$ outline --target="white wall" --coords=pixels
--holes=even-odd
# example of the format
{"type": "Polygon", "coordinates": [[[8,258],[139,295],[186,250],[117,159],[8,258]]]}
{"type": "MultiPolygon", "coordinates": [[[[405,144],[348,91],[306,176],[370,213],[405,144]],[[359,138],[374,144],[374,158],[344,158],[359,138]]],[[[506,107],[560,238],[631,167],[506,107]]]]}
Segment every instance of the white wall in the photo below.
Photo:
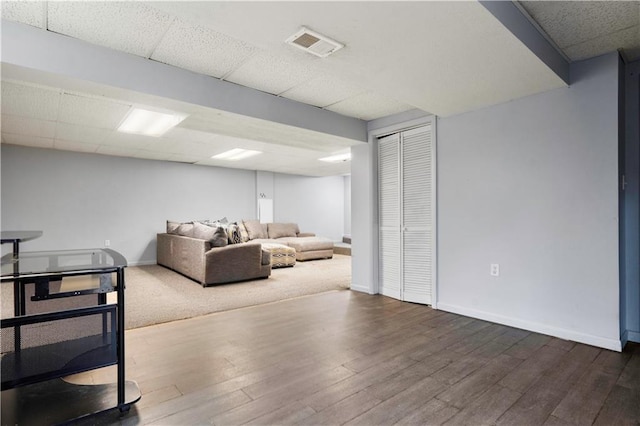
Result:
{"type": "Polygon", "coordinates": [[[618,196],[617,146],[618,142],[618,59],[616,53],[572,65],[572,86],[438,121],[439,308],[518,326],[613,349],[619,349],[618,196]],[[488,273],[491,262],[500,264],[500,277],[493,277],[488,273]]]}
{"type": "Polygon", "coordinates": [[[295,175],[280,174],[276,173],[274,177],[274,222],[298,222],[301,232],[312,232],[335,241],[341,241],[344,229],[344,182],[342,176],[322,177],[307,177],[295,175]]]}
{"type": "Polygon", "coordinates": [[[156,262],[156,233],[164,232],[166,220],[218,219],[225,216],[232,220],[255,217],[256,207],[256,180],[254,171],[200,166],[185,164],[22,147],[2,144],[1,192],[2,204],[2,230],[43,230],[43,237],[25,244],[24,250],[37,250],[102,247],[105,239],[110,239],[112,248],[121,252],[131,264],[156,262]]]}
{"type": "Polygon", "coordinates": [[[343,177],[344,181],[344,235],[351,235],[351,177],[352,176],[348,175],[343,177]]]}
{"type": "MultiPolygon", "coordinates": [[[[439,119],[437,128],[438,164],[438,308],[616,350],[620,350],[618,250],[618,174],[617,165],[618,123],[618,55],[614,53],[588,61],[572,64],[572,86],[456,116],[439,119]],[[500,277],[489,276],[490,263],[500,263],[500,277]]],[[[358,238],[370,238],[370,247],[376,244],[375,219],[376,197],[369,195],[377,177],[363,169],[368,162],[374,169],[371,146],[354,152],[352,171],[354,255],[353,260],[353,289],[377,291],[377,283],[360,281],[375,276],[375,252],[368,256],[355,256],[358,238]]]]}

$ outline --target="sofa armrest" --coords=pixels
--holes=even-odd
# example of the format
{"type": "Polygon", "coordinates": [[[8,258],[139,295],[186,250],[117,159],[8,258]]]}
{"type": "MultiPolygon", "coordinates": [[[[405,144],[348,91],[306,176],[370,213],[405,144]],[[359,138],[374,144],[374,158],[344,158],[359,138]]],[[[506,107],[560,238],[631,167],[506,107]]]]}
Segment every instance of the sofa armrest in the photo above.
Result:
{"type": "MultiPolygon", "coordinates": [[[[261,244],[243,243],[238,244],[233,244],[223,247],[214,247],[205,253],[205,284],[231,282],[255,278],[253,277],[264,275],[262,260],[263,256],[261,244]]],[[[265,266],[270,269],[269,265],[265,266]]]]}
{"type": "Polygon", "coordinates": [[[316,235],[315,233],[311,233],[307,232],[303,233],[302,232],[298,234],[297,233],[297,237],[315,237],[316,235]]]}

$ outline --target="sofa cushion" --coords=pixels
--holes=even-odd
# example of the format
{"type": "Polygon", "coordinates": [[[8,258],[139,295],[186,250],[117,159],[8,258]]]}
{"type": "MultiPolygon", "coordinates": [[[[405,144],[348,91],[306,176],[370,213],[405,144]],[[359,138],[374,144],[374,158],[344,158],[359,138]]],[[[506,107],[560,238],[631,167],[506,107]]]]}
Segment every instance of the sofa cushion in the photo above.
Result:
{"type": "Polygon", "coordinates": [[[180,222],[167,220],[166,223],[166,233],[173,234],[175,234],[177,230],[177,229],[181,223],[180,222]]]}
{"type": "Polygon", "coordinates": [[[296,237],[299,232],[298,224],[293,223],[268,223],[268,237],[271,239],[286,237],[296,237]]]}
{"type": "Polygon", "coordinates": [[[206,223],[198,222],[194,222],[193,227],[193,238],[195,238],[209,241],[213,240],[217,227],[214,227],[206,223]]]}
{"type": "Polygon", "coordinates": [[[227,229],[229,244],[233,244],[242,243],[242,240],[239,228],[237,224],[236,223],[233,223],[229,224],[227,229]]]}
{"type": "Polygon", "coordinates": [[[216,228],[215,232],[214,237],[211,241],[212,246],[215,247],[223,247],[227,245],[228,243],[228,237],[227,232],[224,227],[220,226],[216,228]]]}
{"type": "Polygon", "coordinates": [[[227,233],[224,227],[218,226],[211,226],[204,223],[196,222],[193,225],[193,238],[205,240],[210,242],[213,247],[222,247],[227,245],[227,233]]]}
{"type": "Polygon", "coordinates": [[[300,237],[290,238],[289,237],[276,240],[280,243],[285,244],[296,249],[297,252],[315,251],[322,250],[333,250],[334,244],[332,240],[326,238],[320,237],[300,237]]]}
{"type": "Polygon", "coordinates": [[[257,220],[242,220],[248,233],[249,240],[259,239],[257,238],[263,239],[267,238],[267,236],[263,229],[262,224],[257,220]]]}
{"type": "Polygon", "coordinates": [[[172,233],[182,236],[190,237],[194,238],[194,224],[191,222],[186,222],[188,223],[183,223],[179,224],[175,231],[172,233]]]}
{"type": "Polygon", "coordinates": [[[238,224],[238,228],[241,236],[241,242],[244,242],[242,243],[249,241],[249,236],[245,226],[243,222],[241,221],[240,221],[236,224],[238,224]]]}

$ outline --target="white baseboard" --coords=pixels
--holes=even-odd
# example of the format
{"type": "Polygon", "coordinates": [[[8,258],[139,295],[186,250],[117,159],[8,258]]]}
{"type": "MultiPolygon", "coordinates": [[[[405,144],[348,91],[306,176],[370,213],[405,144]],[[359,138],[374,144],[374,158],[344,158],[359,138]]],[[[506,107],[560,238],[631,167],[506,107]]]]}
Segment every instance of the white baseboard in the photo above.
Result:
{"type": "Polygon", "coordinates": [[[437,306],[441,310],[505,325],[560,338],[620,352],[622,351],[622,343],[620,339],[610,339],[565,329],[551,326],[545,324],[523,320],[516,318],[508,317],[491,313],[439,302],[437,306]]]}
{"type": "Polygon", "coordinates": [[[363,286],[352,283],[350,287],[350,289],[356,291],[369,294],[373,294],[368,286],[363,286]]]}

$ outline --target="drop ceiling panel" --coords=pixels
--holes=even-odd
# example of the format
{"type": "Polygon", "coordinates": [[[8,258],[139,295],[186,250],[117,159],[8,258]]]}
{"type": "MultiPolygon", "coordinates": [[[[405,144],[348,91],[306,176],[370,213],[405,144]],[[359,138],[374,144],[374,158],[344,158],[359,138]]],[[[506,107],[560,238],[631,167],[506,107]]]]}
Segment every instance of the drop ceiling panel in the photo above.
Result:
{"type": "Polygon", "coordinates": [[[603,36],[612,34],[624,29],[638,25],[638,12],[640,8],[640,3],[633,1],[540,1],[522,1],[521,3],[527,11],[536,21],[553,39],[556,44],[562,48],[579,44],[603,36]]]}
{"type": "Polygon", "coordinates": [[[3,19],[23,23],[40,28],[44,28],[45,16],[45,2],[41,1],[2,1],[0,3],[1,15],[3,19]]]}
{"type": "Polygon", "coordinates": [[[338,78],[326,76],[320,76],[296,86],[281,94],[283,97],[304,103],[320,107],[325,107],[346,99],[364,93],[365,89],[351,83],[338,78]]]}
{"type": "Polygon", "coordinates": [[[139,150],[134,148],[130,148],[117,146],[101,145],[96,151],[96,153],[106,155],[118,156],[129,157],[135,157],[139,150]]]}
{"type": "Polygon", "coordinates": [[[412,106],[389,99],[372,92],[367,92],[349,98],[329,106],[325,109],[345,115],[357,117],[366,120],[371,120],[379,117],[386,116],[410,110],[412,106]]]}
{"type": "Polygon", "coordinates": [[[57,120],[57,113],[61,95],[60,91],[55,89],[49,89],[12,83],[2,81],[1,97],[2,111],[5,114],[22,116],[36,119],[52,121],[57,120]]]}
{"type": "Polygon", "coordinates": [[[53,138],[43,138],[35,136],[29,136],[13,134],[3,133],[3,138],[4,142],[10,144],[27,146],[43,148],[53,148],[53,138]]]}
{"type": "Polygon", "coordinates": [[[152,54],[151,59],[190,70],[195,72],[220,78],[228,73],[243,62],[257,51],[256,47],[205,27],[189,24],[182,21],[176,20],[171,26],[152,54]]]}
{"type": "Polygon", "coordinates": [[[640,27],[632,27],[615,33],[606,35],[574,45],[567,47],[563,50],[570,59],[576,61],[585,59],[605,53],[614,51],[620,48],[624,49],[625,53],[629,59],[636,58],[640,58],[640,27]]]}
{"type": "Polygon", "coordinates": [[[56,139],[64,140],[72,142],[80,142],[92,144],[102,144],[111,133],[112,130],[102,128],[66,123],[57,122],[56,126],[55,135],[56,139]]]}
{"type": "Polygon", "coordinates": [[[146,149],[159,139],[147,136],[123,133],[115,131],[110,133],[102,145],[108,146],[138,150],[139,149],[146,149]]]}
{"type": "Polygon", "coordinates": [[[60,110],[58,118],[60,122],[83,125],[107,129],[115,129],[121,122],[132,106],[126,104],[120,103],[105,99],[101,99],[65,93],[62,97],[60,105],[60,110]]]}
{"type": "Polygon", "coordinates": [[[7,133],[18,134],[26,136],[35,136],[47,138],[52,138],[55,136],[56,124],[55,122],[35,119],[24,117],[2,114],[2,124],[1,128],[2,132],[7,133]]]}
{"type": "Polygon", "coordinates": [[[140,149],[135,155],[136,158],[139,158],[155,160],[162,160],[167,161],[171,156],[171,154],[165,153],[149,150],[144,150],[140,149]]]}
{"type": "Polygon", "coordinates": [[[88,42],[140,56],[148,57],[169,27],[174,18],[156,9],[148,7],[144,2],[107,2],[79,1],[59,2],[48,2],[48,30],[80,39],[88,42]]]}
{"type": "Polygon", "coordinates": [[[319,71],[313,68],[313,62],[301,61],[294,62],[288,60],[280,55],[275,55],[265,52],[259,52],[225,78],[227,80],[245,86],[251,87],[268,93],[279,94],[289,89],[317,76],[319,71]]]}
{"type": "Polygon", "coordinates": [[[94,153],[99,147],[99,145],[90,143],[78,142],[56,139],[54,142],[54,149],[63,150],[69,151],[80,152],[94,153]]]}

